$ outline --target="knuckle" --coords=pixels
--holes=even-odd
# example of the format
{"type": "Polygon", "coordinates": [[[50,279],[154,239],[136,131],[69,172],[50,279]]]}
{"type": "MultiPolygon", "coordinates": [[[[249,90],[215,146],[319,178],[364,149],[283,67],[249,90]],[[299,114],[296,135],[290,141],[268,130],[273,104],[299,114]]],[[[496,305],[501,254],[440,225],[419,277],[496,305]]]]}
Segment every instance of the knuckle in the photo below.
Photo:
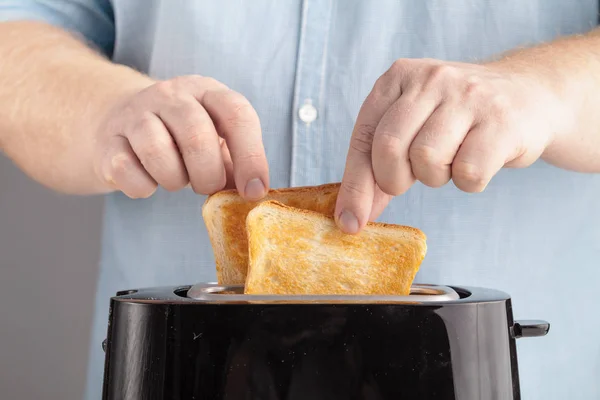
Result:
{"type": "Polygon", "coordinates": [[[140,116],[136,118],[136,122],[134,124],[134,130],[139,131],[147,135],[153,130],[155,123],[155,117],[152,113],[144,112],[140,116]]]}
{"type": "Polygon", "coordinates": [[[137,114],[137,108],[135,104],[136,103],[135,98],[131,99],[130,99],[127,103],[123,105],[118,112],[120,117],[121,117],[122,121],[128,121],[134,118],[137,114]]]}
{"type": "Polygon", "coordinates": [[[366,98],[361,108],[361,112],[366,109],[376,110],[379,109],[387,103],[391,99],[394,97],[394,85],[390,83],[384,81],[381,76],[376,83],[371,91],[366,98]]]}
{"type": "Polygon", "coordinates": [[[404,59],[398,59],[377,79],[373,87],[370,98],[370,102],[376,102],[382,99],[390,97],[395,92],[398,85],[397,82],[405,75],[408,68],[408,61],[404,59]]]}
{"type": "Polygon", "coordinates": [[[225,122],[232,127],[238,128],[248,127],[258,123],[258,118],[251,104],[242,96],[238,94],[232,94],[230,104],[226,111],[225,122]]]}
{"type": "Polygon", "coordinates": [[[193,97],[189,95],[182,95],[176,95],[174,101],[172,105],[173,110],[173,114],[177,115],[180,120],[185,124],[190,125],[195,125],[198,120],[204,120],[209,118],[208,116],[200,113],[198,109],[199,105],[193,97]]]}
{"type": "Polygon", "coordinates": [[[170,100],[175,96],[176,92],[174,85],[172,80],[170,81],[164,81],[154,84],[153,88],[156,95],[163,99],[170,100]]]}
{"type": "Polygon", "coordinates": [[[472,191],[474,192],[482,190],[486,186],[488,179],[482,168],[472,163],[466,162],[459,162],[452,166],[452,177],[456,185],[463,191],[472,191]]]}
{"type": "Polygon", "coordinates": [[[199,145],[204,146],[208,138],[215,134],[213,126],[208,116],[198,115],[197,110],[190,107],[190,108],[180,110],[180,120],[177,128],[173,131],[173,135],[186,146],[191,146],[197,149],[199,145]]]}
{"type": "Polygon", "coordinates": [[[401,140],[395,135],[391,133],[382,132],[378,137],[379,144],[377,147],[377,152],[376,157],[386,160],[395,160],[406,157],[406,155],[402,153],[401,140]]]}
{"type": "Polygon", "coordinates": [[[380,98],[383,97],[390,92],[393,85],[393,83],[396,78],[394,74],[392,69],[389,69],[377,79],[373,87],[373,91],[372,92],[380,98]]]}
{"type": "Polygon", "coordinates": [[[203,85],[208,87],[223,88],[227,88],[227,86],[221,82],[214,78],[210,77],[206,77],[202,76],[203,77],[198,77],[198,79],[202,84],[203,85]]]}
{"type": "Polygon", "coordinates": [[[116,154],[112,156],[110,162],[110,166],[112,171],[112,175],[116,177],[120,177],[126,174],[130,170],[134,167],[134,162],[131,155],[125,152],[121,152],[116,154]]]}
{"type": "Polygon", "coordinates": [[[245,164],[257,164],[262,162],[264,158],[263,154],[261,152],[255,151],[247,151],[239,156],[237,159],[238,162],[241,162],[245,164]]]}
{"type": "Polygon", "coordinates": [[[167,106],[171,108],[174,114],[178,114],[181,115],[181,118],[189,119],[194,117],[197,112],[197,108],[198,104],[192,94],[184,90],[176,90],[172,95],[167,106]]]}
{"type": "Polygon", "coordinates": [[[390,97],[391,91],[391,84],[389,80],[383,75],[378,78],[373,87],[371,91],[365,100],[363,106],[367,106],[374,107],[383,100],[390,97]]]}
{"type": "Polygon", "coordinates": [[[210,142],[207,139],[207,135],[203,134],[198,134],[196,127],[192,126],[188,126],[186,131],[189,132],[185,137],[185,138],[182,142],[181,148],[181,152],[184,157],[207,157],[211,158],[215,156],[215,152],[211,150],[210,142]]]}
{"type": "Polygon", "coordinates": [[[195,87],[215,89],[220,88],[227,88],[224,84],[213,78],[196,74],[190,74],[176,77],[171,80],[174,86],[180,91],[189,91],[191,87],[195,87]]]}
{"type": "Polygon", "coordinates": [[[407,101],[396,101],[388,108],[387,113],[390,117],[392,121],[400,121],[404,118],[408,117],[413,110],[414,112],[414,103],[407,101]]]}
{"type": "Polygon", "coordinates": [[[347,196],[354,199],[357,198],[361,198],[368,194],[364,186],[358,183],[355,180],[351,179],[343,182],[340,188],[340,190],[344,191],[347,196]]]}
{"type": "Polygon", "coordinates": [[[255,114],[254,109],[250,103],[241,95],[234,95],[230,111],[232,119],[240,120],[244,120],[249,119],[254,120],[255,114]]]}
{"type": "Polygon", "coordinates": [[[457,76],[458,72],[456,68],[452,66],[445,64],[436,65],[431,67],[428,79],[430,83],[437,83],[452,80],[457,76]]]}
{"type": "Polygon", "coordinates": [[[170,80],[174,87],[178,88],[179,89],[185,88],[189,85],[194,83],[199,80],[201,80],[204,78],[202,76],[194,74],[189,74],[191,75],[184,75],[175,77],[170,80]]]}
{"type": "Polygon", "coordinates": [[[124,151],[120,151],[111,156],[109,162],[109,172],[107,178],[112,185],[123,192],[124,194],[133,199],[146,198],[150,197],[156,190],[157,183],[147,182],[140,176],[139,165],[137,160],[134,155],[124,151]]]}
{"type": "Polygon", "coordinates": [[[466,99],[471,99],[478,100],[487,95],[488,91],[486,86],[479,77],[472,77],[467,81],[465,89],[465,95],[466,99]]]}
{"type": "Polygon", "coordinates": [[[350,144],[350,148],[355,151],[362,154],[371,154],[372,146],[376,129],[376,126],[371,125],[367,124],[360,124],[356,126],[354,134],[351,139],[350,144]]]}
{"type": "Polygon", "coordinates": [[[496,118],[502,120],[506,120],[510,114],[511,108],[511,103],[507,96],[500,94],[495,94],[489,98],[488,103],[491,110],[491,114],[496,118]]]}
{"type": "MultiPolygon", "coordinates": [[[[165,106],[166,113],[171,115],[174,117],[168,121],[172,124],[171,131],[176,137],[184,136],[190,136],[201,132],[202,128],[206,129],[210,121],[210,117],[199,109],[199,105],[193,97],[182,93],[181,95],[175,95],[172,101],[165,106]]],[[[164,126],[169,126],[168,124],[164,126]]]]}
{"type": "Polygon", "coordinates": [[[170,85],[174,91],[179,91],[186,88],[189,84],[194,82],[194,77],[189,75],[182,75],[184,76],[179,76],[172,78],[168,81],[170,85]]]}
{"type": "Polygon", "coordinates": [[[171,142],[167,142],[156,138],[150,138],[145,141],[140,150],[140,157],[144,163],[161,161],[165,159],[167,149],[168,149],[174,146],[171,142]]]}
{"type": "Polygon", "coordinates": [[[436,169],[443,169],[445,165],[443,161],[439,150],[427,145],[421,144],[417,144],[410,147],[409,152],[409,158],[412,162],[420,165],[424,165],[428,167],[432,167],[436,169]]]}
{"type": "Polygon", "coordinates": [[[386,74],[390,74],[393,76],[397,76],[398,74],[402,74],[408,69],[409,61],[409,60],[401,58],[394,61],[391,66],[386,73],[386,74]]]}
{"type": "Polygon", "coordinates": [[[427,57],[423,58],[422,57],[421,61],[423,65],[436,65],[440,63],[440,60],[435,58],[427,57]]]}
{"type": "Polygon", "coordinates": [[[238,121],[253,120],[254,112],[253,107],[248,103],[244,101],[238,101],[231,105],[230,112],[230,119],[238,121]]]}

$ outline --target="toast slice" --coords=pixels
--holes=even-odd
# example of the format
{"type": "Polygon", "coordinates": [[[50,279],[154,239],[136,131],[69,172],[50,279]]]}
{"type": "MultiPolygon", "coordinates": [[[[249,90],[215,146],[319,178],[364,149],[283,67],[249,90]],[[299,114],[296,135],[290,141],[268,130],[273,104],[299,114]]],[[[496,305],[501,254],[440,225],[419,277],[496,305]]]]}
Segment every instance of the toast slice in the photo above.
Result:
{"type": "Polygon", "coordinates": [[[427,251],[426,236],[418,228],[380,223],[370,223],[357,235],[344,234],[336,225],[333,218],[319,213],[290,207],[275,201],[266,201],[257,206],[249,213],[246,221],[249,241],[249,269],[245,289],[246,294],[311,295],[407,295],[427,251]]]}
{"type": "Polygon", "coordinates": [[[272,189],[263,200],[256,202],[247,202],[240,196],[236,190],[224,190],[209,196],[202,207],[202,214],[214,252],[218,283],[224,285],[245,284],[248,266],[248,247],[246,227],[246,218],[249,212],[260,203],[269,200],[274,200],[297,208],[310,210],[328,215],[333,215],[340,183],[332,183],[323,185],[278,189],[272,189]]]}

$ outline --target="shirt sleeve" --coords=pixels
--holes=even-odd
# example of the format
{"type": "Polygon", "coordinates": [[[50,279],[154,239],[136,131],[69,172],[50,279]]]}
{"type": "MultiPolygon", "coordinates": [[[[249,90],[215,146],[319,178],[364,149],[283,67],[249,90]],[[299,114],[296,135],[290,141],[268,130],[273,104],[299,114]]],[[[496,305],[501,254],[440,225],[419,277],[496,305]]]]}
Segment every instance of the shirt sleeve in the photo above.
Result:
{"type": "Polygon", "coordinates": [[[114,48],[115,34],[114,14],[109,0],[0,0],[0,21],[33,20],[45,22],[62,28],[82,37],[110,58],[114,48]]]}

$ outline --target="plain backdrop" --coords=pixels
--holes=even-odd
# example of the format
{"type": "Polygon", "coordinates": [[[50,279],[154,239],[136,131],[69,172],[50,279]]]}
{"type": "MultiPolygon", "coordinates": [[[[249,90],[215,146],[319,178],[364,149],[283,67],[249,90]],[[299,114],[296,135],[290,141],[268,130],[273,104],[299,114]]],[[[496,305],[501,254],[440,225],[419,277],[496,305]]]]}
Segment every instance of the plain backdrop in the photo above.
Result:
{"type": "Polygon", "coordinates": [[[84,391],[87,357],[100,245],[102,199],[98,197],[79,197],[58,195],[29,179],[6,158],[0,155],[0,399],[81,400],[84,391]]]}

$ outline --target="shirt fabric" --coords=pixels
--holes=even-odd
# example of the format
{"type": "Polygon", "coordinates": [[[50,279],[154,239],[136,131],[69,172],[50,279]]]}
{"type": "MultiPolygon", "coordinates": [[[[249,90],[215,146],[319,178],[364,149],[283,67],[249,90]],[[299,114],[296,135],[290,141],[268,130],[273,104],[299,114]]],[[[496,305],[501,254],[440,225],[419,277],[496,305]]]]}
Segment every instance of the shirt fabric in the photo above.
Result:
{"type": "MultiPolygon", "coordinates": [[[[516,47],[532,45],[563,35],[586,32],[597,26],[598,0],[368,0],[285,0],[171,1],[149,0],[0,0],[0,20],[37,19],[75,31],[117,63],[129,65],[162,80],[191,73],[214,77],[248,98],[260,116],[273,187],[313,185],[341,180],[352,127],[361,104],[378,77],[398,58],[432,58],[454,61],[478,61],[516,47]]],[[[428,252],[415,281],[425,283],[479,286],[504,290],[512,296],[515,319],[548,319],[552,327],[548,337],[517,340],[522,396],[526,400],[566,399],[591,400],[600,398],[600,320],[597,288],[600,283],[600,175],[575,173],[555,168],[539,161],[527,169],[502,169],[482,194],[465,194],[451,184],[435,190],[418,183],[405,194],[394,199],[379,220],[416,226],[428,235],[428,252]]],[[[187,190],[173,194],[159,189],[150,199],[132,200],[117,192],[106,197],[102,255],[91,346],[86,400],[100,399],[104,356],[100,344],[106,335],[109,299],[117,290],[140,287],[187,284],[215,280],[214,258],[200,212],[205,198],[187,190]]]]}

